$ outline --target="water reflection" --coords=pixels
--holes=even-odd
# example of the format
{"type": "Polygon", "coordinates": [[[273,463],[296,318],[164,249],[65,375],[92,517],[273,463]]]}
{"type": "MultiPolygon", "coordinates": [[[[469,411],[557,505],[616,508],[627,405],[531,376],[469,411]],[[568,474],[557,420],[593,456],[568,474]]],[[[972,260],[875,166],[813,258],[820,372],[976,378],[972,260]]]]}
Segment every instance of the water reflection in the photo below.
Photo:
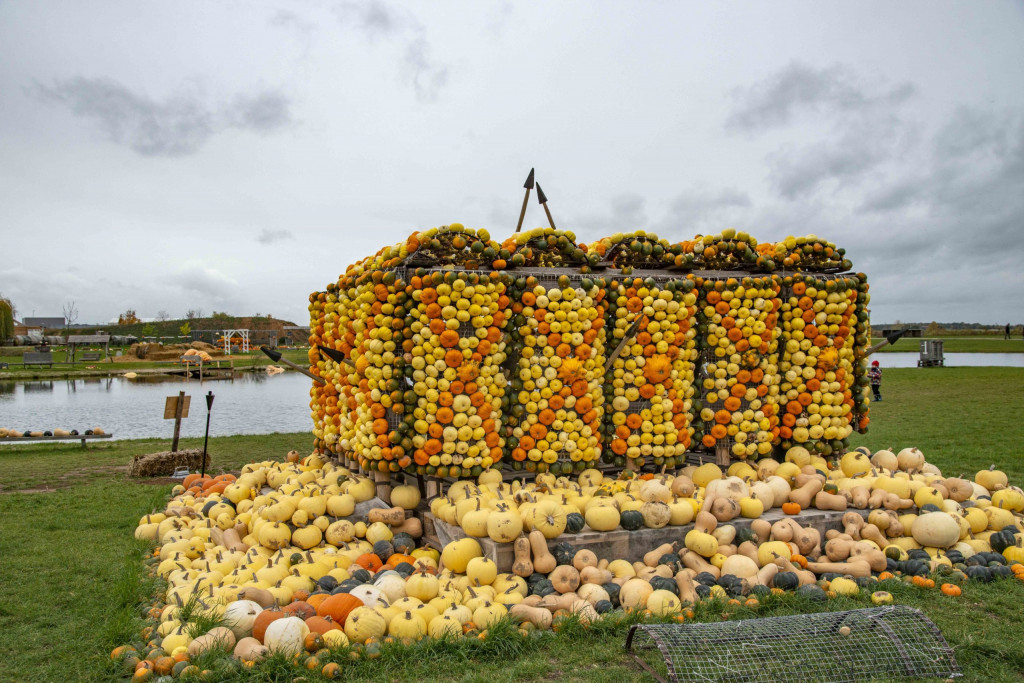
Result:
{"type": "Polygon", "coordinates": [[[21,428],[31,424],[34,429],[77,429],[81,431],[98,426],[114,434],[114,438],[171,437],[174,421],[163,421],[163,408],[166,397],[184,391],[194,399],[192,416],[182,422],[182,437],[202,436],[205,425],[205,410],[198,410],[207,391],[212,391],[217,398],[211,416],[211,435],[256,434],[308,431],[312,425],[309,415],[309,391],[312,381],[297,373],[287,373],[272,377],[259,373],[238,373],[233,379],[201,382],[197,379],[143,376],[130,380],[119,378],[88,378],[39,382],[0,382],[0,427],[21,428]]]}

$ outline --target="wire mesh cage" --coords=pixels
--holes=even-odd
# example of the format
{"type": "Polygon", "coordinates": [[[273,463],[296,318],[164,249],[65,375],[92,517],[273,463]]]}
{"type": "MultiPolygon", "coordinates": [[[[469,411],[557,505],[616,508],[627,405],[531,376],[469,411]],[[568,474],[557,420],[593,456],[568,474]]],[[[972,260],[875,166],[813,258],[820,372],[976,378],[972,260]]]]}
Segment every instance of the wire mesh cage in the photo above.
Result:
{"type": "Polygon", "coordinates": [[[626,650],[641,666],[660,681],[854,681],[866,679],[951,678],[961,675],[952,650],[934,624],[917,609],[901,606],[885,606],[876,608],[710,623],[678,624],[641,624],[632,626],[627,636],[626,650]]]}

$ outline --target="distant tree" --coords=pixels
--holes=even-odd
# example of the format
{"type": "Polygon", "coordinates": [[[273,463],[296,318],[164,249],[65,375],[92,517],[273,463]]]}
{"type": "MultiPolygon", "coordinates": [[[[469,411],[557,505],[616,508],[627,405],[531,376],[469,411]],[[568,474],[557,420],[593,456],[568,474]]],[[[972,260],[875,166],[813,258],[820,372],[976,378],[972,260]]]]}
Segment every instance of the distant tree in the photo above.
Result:
{"type": "Polygon", "coordinates": [[[228,321],[234,318],[227,313],[223,312],[213,311],[211,315],[211,319],[218,321],[228,321]]]}
{"type": "Polygon", "coordinates": [[[943,331],[943,327],[938,323],[936,321],[932,321],[927,327],[924,334],[929,337],[940,335],[943,331]]]}
{"type": "Polygon", "coordinates": [[[190,335],[192,330],[191,326],[187,321],[179,327],[179,332],[182,337],[186,337],[190,335]]]}
{"type": "Polygon", "coordinates": [[[140,322],[139,318],[138,318],[134,309],[127,309],[124,313],[120,314],[118,320],[118,325],[127,325],[136,324],[140,322]]]}
{"type": "Polygon", "coordinates": [[[165,322],[170,319],[170,314],[165,310],[158,311],[156,316],[158,321],[165,322]]]}
{"type": "Polygon", "coordinates": [[[0,342],[12,338],[14,334],[14,320],[13,313],[14,309],[9,299],[4,298],[0,295],[0,342]]]}
{"type": "Polygon", "coordinates": [[[65,328],[66,330],[72,326],[77,320],[79,315],[75,300],[71,300],[63,306],[62,310],[65,320],[65,328]]]}
{"type": "Polygon", "coordinates": [[[189,320],[194,320],[199,319],[203,317],[203,313],[202,309],[189,309],[186,314],[186,318],[189,320]]]}
{"type": "Polygon", "coordinates": [[[13,301],[9,298],[4,296],[2,292],[0,292],[0,300],[5,301],[10,306],[12,317],[16,317],[18,314],[18,310],[16,306],[13,301]]]}
{"type": "Polygon", "coordinates": [[[155,336],[157,331],[155,326],[151,323],[147,323],[147,324],[143,326],[141,332],[144,337],[155,336]]]}

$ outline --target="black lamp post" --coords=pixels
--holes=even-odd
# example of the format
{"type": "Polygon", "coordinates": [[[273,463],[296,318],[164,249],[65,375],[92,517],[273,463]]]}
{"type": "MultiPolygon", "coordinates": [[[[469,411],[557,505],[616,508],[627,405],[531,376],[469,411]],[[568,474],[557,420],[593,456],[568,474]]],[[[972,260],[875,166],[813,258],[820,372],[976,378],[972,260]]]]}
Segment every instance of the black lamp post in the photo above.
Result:
{"type": "Polygon", "coordinates": [[[205,478],[205,467],[207,460],[207,450],[209,434],[210,421],[210,417],[213,403],[215,398],[211,390],[205,397],[208,411],[207,413],[206,430],[204,440],[203,456],[201,465],[202,469],[201,473],[205,478]]]}

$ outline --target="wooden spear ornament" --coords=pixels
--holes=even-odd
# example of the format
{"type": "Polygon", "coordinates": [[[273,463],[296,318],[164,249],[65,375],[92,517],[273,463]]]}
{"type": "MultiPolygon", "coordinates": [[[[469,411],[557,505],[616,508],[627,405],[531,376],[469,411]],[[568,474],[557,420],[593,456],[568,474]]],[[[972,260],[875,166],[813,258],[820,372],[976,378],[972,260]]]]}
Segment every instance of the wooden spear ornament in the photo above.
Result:
{"type": "Polygon", "coordinates": [[[616,359],[620,355],[628,341],[636,335],[642,323],[646,316],[639,314],[626,332],[622,339],[612,353],[608,357],[604,366],[604,372],[607,373],[616,359]]]}
{"type": "Polygon", "coordinates": [[[534,175],[534,169],[532,167],[524,186],[526,190],[517,227],[515,233],[520,232],[524,219],[530,194],[535,184],[534,175]]]}
{"type": "Polygon", "coordinates": [[[555,229],[556,227],[549,209],[547,205],[547,198],[538,182],[537,184],[538,202],[542,205],[547,216],[551,228],[555,229]]]}
{"type": "Polygon", "coordinates": [[[343,352],[328,348],[329,347],[318,346],[318,351],[322,358],[326,358],[338,363],[343,363],[353,368],[355,367],[355,364],[345,356],[343,352]]]}

